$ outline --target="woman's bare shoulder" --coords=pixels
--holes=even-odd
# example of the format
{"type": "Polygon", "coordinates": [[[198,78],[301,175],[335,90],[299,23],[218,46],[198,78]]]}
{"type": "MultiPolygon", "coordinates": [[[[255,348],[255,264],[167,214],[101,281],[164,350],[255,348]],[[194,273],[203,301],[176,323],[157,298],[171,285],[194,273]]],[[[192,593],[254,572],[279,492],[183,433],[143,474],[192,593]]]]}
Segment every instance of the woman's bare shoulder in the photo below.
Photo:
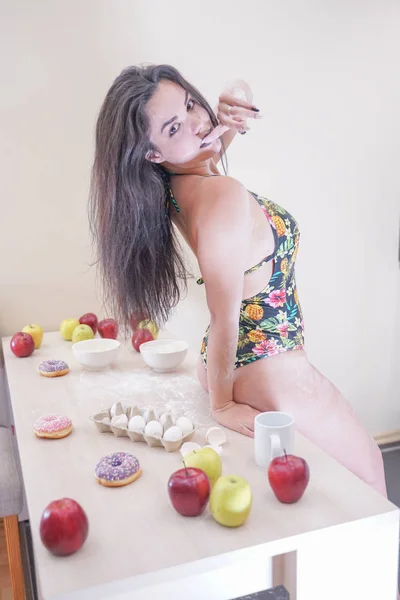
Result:
{"type": "Polygon", "coordinates": [[[197,215],[201,217],[207,214],[211,209],[213,213],[218,213],[225,210],[228,206],[232,209],[243,207],[243,202],[247,201],[247,190],[238,180],[230,176],[216,176],[212,177],[196,177],[197,181],[193,183],[192,192],[193,206],[196,210],[197,215]]]}
{"type": "Polygon", "coordinates": [[[228,176],[216,176],[208,177],[193,175],[181,178],[178,189],[178,202],[184,210],[179,217],[175,217],[177,226],[186,239],[192,249],[196,253],[200,237],[205,240],[216,231],[229,230],[235,220],[239,218],[244,229],[248,226],[249,214],[249,201],[247,189],[235,178],[228,176]]]}

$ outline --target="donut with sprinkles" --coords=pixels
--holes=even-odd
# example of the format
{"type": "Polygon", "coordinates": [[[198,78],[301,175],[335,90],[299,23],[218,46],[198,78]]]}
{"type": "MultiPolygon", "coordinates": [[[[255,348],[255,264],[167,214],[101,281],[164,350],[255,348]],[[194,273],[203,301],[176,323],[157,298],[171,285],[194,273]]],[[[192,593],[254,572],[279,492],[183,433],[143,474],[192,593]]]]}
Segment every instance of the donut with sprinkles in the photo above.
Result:
{"type": "Polygon", "coordinates": [[[107,487],[118,487],[127,485],[139,478],[142,472],[139,461],[134,455],[123,452],[117,452],[105,456],[100,460],[95,469],[95,476],[99,483],[107,487]]]}
{"type": "Polygon", "coordinates": [[[34,425],[34,433],[38,438],[56,439],[63,438],[69,435],[72,430],[72,422],[68,417],[51,414],[52,415],[43,416],[38,419],[34,425]]]}
{"type": "Polygon", "coordinates": [[[47,377],[57,377],[65,375],[69,372],[69,365],[65,361],[61,360],[45,360],[39,365],[38,370],[41,375],[47,377]]]}

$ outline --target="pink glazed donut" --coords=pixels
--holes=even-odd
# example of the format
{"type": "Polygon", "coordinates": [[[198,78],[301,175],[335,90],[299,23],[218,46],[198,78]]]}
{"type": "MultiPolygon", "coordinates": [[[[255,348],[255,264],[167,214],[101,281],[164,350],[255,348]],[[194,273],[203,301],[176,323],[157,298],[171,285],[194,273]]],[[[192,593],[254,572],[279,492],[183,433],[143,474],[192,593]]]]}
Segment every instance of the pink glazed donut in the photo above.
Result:
{"type": "Polygon", "coordinates": [[[72,430],[72,422],[67,416],[49,415],[40,417],[36,422],[34,426],[34,433],[36,436],[41,438],[56,439],[62,438],[68,436],[72,430]]]}
{"type": "Polygon", "coordinates": [[[103,457],[97,465],[95,471],[95,475],[99,483],[107,487],[116,487],[128,485],[140,477],[142,472],[139,461],[134,455],[123,452],[116,452],[103,457]]]}

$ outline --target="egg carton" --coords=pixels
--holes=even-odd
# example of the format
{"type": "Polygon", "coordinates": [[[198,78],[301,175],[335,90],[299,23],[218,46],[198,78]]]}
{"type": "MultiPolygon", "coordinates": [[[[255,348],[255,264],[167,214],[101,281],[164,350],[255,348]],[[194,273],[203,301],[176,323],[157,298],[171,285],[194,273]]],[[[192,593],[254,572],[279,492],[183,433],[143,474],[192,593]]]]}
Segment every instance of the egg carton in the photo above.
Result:
{"type": "MultiPolygon", "coordinates": [[[[173,452],[179,450],[184,443],[191,440],[196,430],[195,426],[185,415],[181,415],[194,427],[191,431],[176,439],[164,439],[166,432],[173,427],[177,427],[175,420],[170,412],[164,413],[158,418],[153,407],[151,406],[140,408],[137,405],[124,407],[119,401],[110,408],[90,417],[95,424],[100,433],[111,432],[117,437],[128,437],[134,442],[145,442],[151,447],[164,447],[167,452],[173,452]],[[147,426],[150,422],[155,423],[159,423],[160,426],[153,425],[152,429],[159,429],[153,435],[137,430],[132,430],[124,425],[118,424],[118,420],[126,421],[128,425],[132,418],[139,416],[143,418],[147,426]],[[123,414],[128,420],[124,419],[123,414]],[[112,420],[117,421],[113,423],[112,420]]],[[[173,433],[177,433],[176,429],[173,433]]]]}

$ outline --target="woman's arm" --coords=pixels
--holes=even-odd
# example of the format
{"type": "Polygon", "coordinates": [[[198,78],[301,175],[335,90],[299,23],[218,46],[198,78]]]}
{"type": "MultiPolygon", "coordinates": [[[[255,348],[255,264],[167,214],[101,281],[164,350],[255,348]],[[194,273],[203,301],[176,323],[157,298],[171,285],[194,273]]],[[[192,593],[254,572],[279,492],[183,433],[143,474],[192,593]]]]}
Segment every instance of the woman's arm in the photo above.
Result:
{"type": "Polygon", "coordinates": [[[208,200],[200,202],[197,237],[197,256],[206,289],[206,296],[211,319],[207,353],[208,361],[207,369],[211,408],[217,410],[233,399],[233,375],[237,344],[240,308],[242,298],[245,264],[251,233],[248,198],[245,188],[238,182],[228,177],[208,179],[207,193],[203,194],[208,200]]]}
{"type": "Polygon", "coordinates": [[[207,375],[211,409],[219,421],[228,427],[251,435],[256,411],[243,405],[236,405],[233,401],[233,381],[234,367],[237,348],[240,308],[242,300],[244,274],[252,230],[248,193],[240,183],[228,177],[207,179],[199,206],[197,226],[197,256],[206,288],[207,302],[211,317],[207,353],[207,375]]]}

